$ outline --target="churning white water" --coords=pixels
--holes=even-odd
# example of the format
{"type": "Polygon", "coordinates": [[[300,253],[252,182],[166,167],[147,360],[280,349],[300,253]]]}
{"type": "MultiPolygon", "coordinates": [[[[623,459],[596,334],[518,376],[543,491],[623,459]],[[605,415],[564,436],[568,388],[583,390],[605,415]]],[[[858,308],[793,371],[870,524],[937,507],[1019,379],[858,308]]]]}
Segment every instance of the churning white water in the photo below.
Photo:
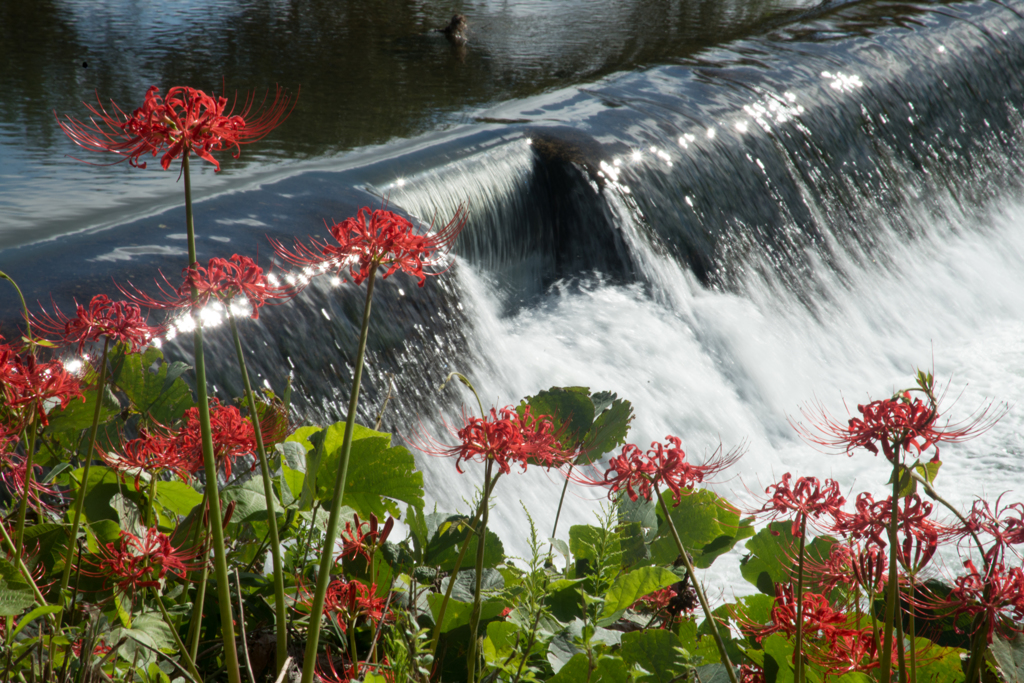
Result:
{"type": "MultiPolygon", "coordinates": [[[[633,233],[629,244],[649,283],[624,286],[609,284],[599,276],[554,285],[536,304],[504,317],[498,283],[464,263],[459,269],[460,287],[473,324],[474,362],[467,370],[486,403],[502,406],[552,386],[580,385],[613,392],[631,401],[637,414],[628,439],[642,446],[671,434],[680,436],[690,457],[700,458],[722,444],[727,450],[743,444],[747,454],[714,488],[745,508],[784,472],[839,480],[849,499],[862,489],[882,494],[889,472],[886,461],[863,451],[852,456],[824,453],[801,440],[790,422],[804,420],[801,409],[819,406],[843,424],[861,402],[888,397],[894,390],[911,386],[915,368],[932,369],[946,391],[945,414],[959,422],[992,401],[1012,404],[1009,412],[992,430],[971,442],[943,446],[938,488],[954,503],[967,508],[975,496],[994,497],[1007,490],[1014,501],[1024,497],[1024,441],[1019,406],[1024,397],[1024,206],[1007,201],[985,226],[923,225],[911,242],[878,227],[877,247],[885,253],[885,264],[851,256],[839,269],[822,266],[813,275],[827,287],[813,311],[764,275],[772,270],[751,267],[741,294],[705,289],[673,259],[660,256],[633,233]]],[[[548,535],[563,480],[532,473],[507,477],[499,486],[492,524],[512,553],[526,553],[521,499],[548,535]]],[[[449,462],[426,459],[428,487],[443,508],[481,485],[479,470],[456,476],[449,462]]],[[[591,523],[601,492],[571,486],[557,536],[566,539],[569,524],[591,523]]],[[[747,592],[734,559],[724,558],[708,580],[723,594],[747,592]]]]}

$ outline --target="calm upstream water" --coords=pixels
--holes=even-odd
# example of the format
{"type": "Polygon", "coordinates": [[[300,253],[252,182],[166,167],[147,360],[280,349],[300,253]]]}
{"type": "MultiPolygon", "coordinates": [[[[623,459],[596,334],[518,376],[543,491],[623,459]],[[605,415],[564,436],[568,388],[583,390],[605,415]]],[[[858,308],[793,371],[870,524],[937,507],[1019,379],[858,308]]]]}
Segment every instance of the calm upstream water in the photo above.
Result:
{"type": "MultiPolygon", "coordinates": [[[[216,174],[206,167],[196,179],[200,259],[236,252],[267,255],[266,235],[289,239],[383,201],[425,223],[468,202],[472,212],[452,271],[421,288],[399,276],[384,283],[377,294],[361,418],[371,422],[395,380],[384,426],[407,439],[421,429],[438,433],[471,400],[457,389],[435,390],[450,370],[471,376],[486,402],[503,405],[556,384],[615,391],[637,407],[631,440],[643,444],[676,433],[692,455],[744,444],[748,453],[719,490],[747,502],[784,472],[837,478],[846,490],[881,490],[887,476],[877,458],[824,455],[799,439],[792,425],[823,409],[842,422],[858,404],[908,385],[916,367],[931,368],[948,388],[945,404],[954,421],[993,401],[1024,402],[1024,2],[653,2],[380,2],[4,3],[0,11],[0,269],[15,276],[33,300],[87,298],[119,281],[149,282],[158,268],[174,274],[185,261],[179,185],[173,172],[84,164],[56,126],[53,112],[85,116],[80,100],[111,97],[126,108],[136,107],[150,84],[261,93],[278,83],[301,95],[289,121],[216,174]],[[457,10],[469,18],[470,44],[457,51],[435,32],[457,10]]],[[[255,370],[266,385],[279,388],[294,374],[298,411],[320,423],[343,417],[360,310],[360,292],[325,280],[243,328],[255,370]]],[[[1024,424],[1017,406],[977,441],[943,448],[942,489],[963,506],[975,495],[1024,497],[1024,424]]],[[[523,553],[521,498],[538,519],[551,519],[561,483],[532,472],[504,480],[495,517],[511,549],[523,553]]],[[[441,510],[463,507],[479,482],[444,461],[423,457],[428,491],[441,510]]],[[[212,332],[223,348],[211,362],[218,391],[229,398],[239,393],[223,331],[212,332]]],[[[587,491],[570,494],[569,523],[589,520],[595,505],[587,491]]],[[[711,578],[723,593],[745,590],[731,565],[711,578]]],[[[171,338],[165,352],[189,361],[188,347],[171,338]]],[[[9,322],[16,311],[5,293],[0,314],[9,322]]]]}

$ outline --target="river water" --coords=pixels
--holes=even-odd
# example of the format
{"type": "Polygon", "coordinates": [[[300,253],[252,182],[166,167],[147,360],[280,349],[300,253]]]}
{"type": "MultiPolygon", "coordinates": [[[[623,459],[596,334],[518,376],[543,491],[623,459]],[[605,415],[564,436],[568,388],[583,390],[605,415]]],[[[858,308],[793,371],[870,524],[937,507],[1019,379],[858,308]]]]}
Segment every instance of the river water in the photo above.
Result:
{"type": "MultiPolygon", "coordinates": [[[[376,300],[362,418],[373,419],[394,374],[397,388],[384,425],[405,438],[456,418],[466,395],[435,388],[451,369],[471,375],[486,402],[503,405],[556,384],[615,391],[637,408],[630,440],[643,444],[676,433],[692,456],[744,444],[747,454],[717,489],[748,504],[782,473],[837,478],[847,492],[882,489],[887,473],[876,457],[823,454],[800,439],[793,427],[809,409],[845,420],[858,404],[909,385],[916,367],[932,369],[945,387],[948,415],[963,419],[991,400],[1011,403],[1009,414],[978,440],[945,447],[939,485],[956,503],[1024,488],[1020,404],[1024,394],[1024,203],[1021,199],[1024,3],[575,2],[539,2],[274,3],[132,3],[4,3],[0,47],[0,269],[11,272],[36,299],[66,300],[112,289],[111,278],[147,281],[157,267],[175,273],[183,259],[179,186],[170,172],[82,164],[56,127],[52,111],[84,116],[80,101],[100,95],[134,107],[150,83],[245,90],[281,84],[301,93],[289,121],[215,175],[208,167],[196,178],[200,257],[267,250],[264,236],[299,237],[383,199],[424,223],[468,201],[472,213],[452,270],[421,288],[399,276],[383,284],[376,300]],[[458,9],[470,20],[470,44],[458,51],[432,30],[458,9]]],[[[243,328],[256,372],[274,388],[294,372],[297,408],[311,421],[342,418],[359,311],[359,291],[325,281],[243,328]]],[[[523,553],[521,499],[539,520],[552,515],[561,484],[539,472],[504,480],[493,520],[513,551],[523,553]]],[[[458,476],[451,462],[422,457],[430,501],[450,510],[472,495],[478,473],[458,476]]],[[[237,395],[227,347],[211,362],[216,387],[226,396],[237,395]]],[[[591,519],[594,491],[575,491],[567,515],[572,524],[591,519]]],[[[743,589],[734,567],[714,576],[721,593],[743,589]]],[[[166,352],[188,359],[188,349],[171,340],[166,352]]]]}

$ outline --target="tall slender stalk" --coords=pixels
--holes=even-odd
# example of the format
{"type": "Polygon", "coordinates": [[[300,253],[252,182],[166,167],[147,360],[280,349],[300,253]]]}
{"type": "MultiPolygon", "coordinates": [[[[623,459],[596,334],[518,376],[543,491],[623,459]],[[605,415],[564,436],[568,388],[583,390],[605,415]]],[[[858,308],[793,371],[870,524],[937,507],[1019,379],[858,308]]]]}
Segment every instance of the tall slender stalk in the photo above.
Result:
{"type": "Polygon", "coordinates": [[[725,667],[731,683],[739,683],[733,666],[728,655],[724,641],[721,636],[705,593],[696,577],[694,568],[688,553],[682,543],[664,499],[656,489],[655,494],[657,496],[687,572],[690,582],[696,593],[707,620],[712,636],[716,643],[722,662],[725,667]]]}
{"type": "MultiPolygon", "coordinates": [[[[194,326],[193,338],[197,393],[207,494],[213,543],[215,571],[226,667],[230,683],[242,683],[234,633],[228,570],[224,539],[217,473],[210,422],[209,400],[206,380],[201,311],[199,305],[194,305],[192,311],[194,326]]],[[[182,156],[182,174],[184,181],[189,268],[197,266],[188,153],[182,156]]],[[[198,293],[193,286],[192,296],[195,302],[198,293]]]]}
{"type": "Polygon", "coordinates": [[[274,578],[276,623],[277,630],[276,657],[277,671],[281,670],[287,657],[287,616],[282,558],[274,503],[275,499],[269,466],[265,450],[256,403],[246,366],[235,319],[229,312],[228,317],[234,341],[239,366],[248,400],[250,419],[253,424],[267,508],[274,578]]]}
{"type": "MultiPolygon", "coordinates": [[[[478,515],[480,519],[477,535],[477,548],[475,568],[475,580],[474,599],[470,619],[470,634],[469,649],[467,657],[468,683],[475,683],[475,670],[477,662],[477,634],[480,618],[482,597],[481,593],[482,585],[482,572],[486,546],[486,530],[489,513],[489,494],[491,487],[491,481],[494,459],[488,459],[485,468],[484,492],[481,501],[478,515]]],[[[453,576],[451,581],[455,581],[453,576]]]]}
{"type": "Polygon", "coordinates": [[[895,452],[892,480],[892,502],[889,529],[890,549],[889,568],[886,589],[886,610],[883,631],[883,640],[880,661],[879,680],[884,683],[889,683],[891,674],[892,646],[897,597],[897,567],[896,534],[898,519],[898,500],[900,476],[899,465],[899,449],[895,452]]]}
{"type": "Polygon", "coordinates": [[[378,265],[375,261],[370,267],[360,336],[344,434],[334,492],[317,577],[317,581],[310,616],[301,683],[312,683],[314,677],[322,616],[333,558],[333,551],[338,532],[338,526],[346,479],[359,396],[360,383],[364,360],[375,279],[378,265]]]}
{"type": "Polygon", "coordinates": [[[96,389],[96,403],[83,466],[82,481],[76,492],[70,538],[65,560],[65,564],[57,594],[62,596],[69,582],[74,551],[77,544],[77,538],[84,506],[84,501],[97,433],[102,403],[104,386],[106,381],[107,359],[110,340],[106,336],[101,358],[96,389]]]}
{"type": "Polygon", "coordinates": [[[798,556],[798,570],[795,597],[797,606],[796,623],[795,668],[795,683],[804,683],[803,631],[803,601],[802,596],[803,590],[806,530],[807,514],[801,514],[800,533],[798,556]]]}

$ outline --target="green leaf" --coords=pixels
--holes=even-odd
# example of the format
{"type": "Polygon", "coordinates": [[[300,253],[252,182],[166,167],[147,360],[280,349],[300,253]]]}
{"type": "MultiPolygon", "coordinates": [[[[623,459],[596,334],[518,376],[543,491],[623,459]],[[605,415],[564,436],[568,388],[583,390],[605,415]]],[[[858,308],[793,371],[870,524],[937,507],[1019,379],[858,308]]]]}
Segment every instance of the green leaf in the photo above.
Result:
{"type": "MultiPolygon", "coordinates": [[[[469,624],[473,604],[450,599],[446,608],[442,625],[441,632],[445,633],[453,629],[469,624]]],[[[504,603],[500,600],[484,600],[481,604],[481,621],[493,619],[499,616],[505,608],[504,603]]],[[[444,595],[439,593],[430,593],[427,598],[433,618],[437,620],[444,595]]]]}
{"type": "MultiPolygon", "coordinates": [[[[575,561],[586,560],[593,565],[597,562],[597,549],[608,532],[596,526],[588,525],[575,525],[570,527],[569,534],[569,547],[575,561]]],[[[610,541],[609,554],[613,555],[620,552],[620,543],[617,536],[610,541]]]]}
{"type": "Polygon", "coordinates": [[[649,680],[661,683],[669,683],[688,669],[687,662],[680,652],[681,644],[680,638],[670,631],[659,629],[650,629],[629,633],[624,633],[622,637],[622,659],[631,666],[640,666],[652,675],[649,680]]]}
{"type": "MultiPolygon", "coordinates": [[[[268,508],[261,478],[253,478],[240,485],[225,487],[220,493],[222,506],[226,506],[230,502],[235,502],[236,506],[231,519],[231,523],[249,523],[268,520],[268,508]]],[[[284,513],[275,497],[272,501],[275,515],[284,513]]]]}
{"type": "MultiPolygon", "coordinates": [[[[141,501],[141,495],[132,484],[124,485],[117,472],[107,467],[94,465],[90,468],[88,481],[84,483],[86,492],[83,504],[83,510],[87,520],[93,522],[106,519],[120,523],[122,521],[118,512],[113,505],[116,496],[123,496],[138,506],[141,501]]],[[[72,474],[75,481],[80,483],[83,469],[78,469],[72,474]]]]}
{"type": "Polygon", "coordinates": [[[777,634],[773,634],[762,640],[762,647],[765,653],[765,661],[764,668],[766,681],[770,683],[794,683],[794,672],[792,662],[794,646],[793,642],[784,636],[777,634]]]}
{"type": "MultiPolygon", "coordinates": [[[[774,583],[788,582],[797,562],[799,541],[792,533],[790,522],[773,522],[746,541],[746,548],[752,555],[741,562],[741,574],[764,594],[774,596],[774,583]]],[[[805,563],[809,561],[824,562],[828,557],[834,540],[828,537],[817,537],[805,546],[805,563]]],[[[812,582],[809,586],[812,590],[818,585],[812,582]]]]}
{"type": "Polygon", "coordinates": [[[26,626],[39,617],[49,614],[53,614],[61,611],[62,607],[55,605],[38,606],[19,620],[17,626],[13,631],[12,638],[16,638],[17,636],[26,626]]]}
{"type": "Polygon", "coordinates": [[[616,503],[616,510],[620,524],[627,524],[633,522],[639,523],[645,532],[645,540],[652,541],[659,527],[658,506],[654,501],[650,501],[640,496],[633,502],[628,495],[621,495],[616,503]]]}
{"type": "MultiPolygon", "coordinates": [[[[465,519],[454,516],[440,526],[425,550],[423,564],[432,567],[440,566],[442,571],[453,571],[462,543],[469,533],[468,525],[457,523],[465,519]]],[[[486,535],[483,567],[494,568],[504,560],[504,548],[498,536],[488,529],[486,535]]],[[[473,563],[477,550],[477,540],[475,537],[470,541],[461,566],[464,568],[473,563]]]]}
{"type": "Polygon", "coordinates": [[[1008,640],[999,635],[995,636],[989,648],[997,664],[999,671],[1006,683],[1024,683],[1024,635],[1017,633],[1012,640],[1008,640]]]}
{"type": "MultiPolygon", "coordinates": [[[[88,390],[83,392],[86,401],[76,400],[70,401],[65,409],[51,411],[48,417],[49,424],[44,433],[48,435],[66,431],[77,432],[91,427],[94,419],[97,396],[97,390],[88,390]]],[[[103,423],[121,412],[121,407],[117,399],[111,391],[105,385],[103,393],[103,402],[100,408],[99,422],[103,423]]]]}
{"type": "Polygon", "coordinates": [[[559,435],[559,440],[565,448],[570,448],[583,439],[590,430],[595,418],[594,405],[590,397],[589,389],[582,387],[552,387],[533,396],[525,398],[516,411],[521,415],[525,412],[525,406],[529,405],[532,415],[536,417],[544,415],[551,417],[555,433],[559,435]]]}
{"type": "MultiPolygon", "coordinates": [[[[365,517],[375,513],[381,519],[389,513],[397,517],[400,512],[395,504],[385,499],[401,501],[416,507],[423,507],[423,474],[416,470],[414,456],[403,446],[391,447],[391,435],[354,424],[343,502],[365,517]]],[[[316,479],[316,495],[324,503],[328,506],[333,498],[339,468],[345,429],[345,423],[337,423],[325,429],[322,437],[324,455],[316,479]]]]}
{"type": "MultiPolygon", "coordinates": [[[[707,566],[698,560],[703,554],[703,548],[722,536],[733,537],[739,532],[739,511],[727,501],[709,490],[699,489],[690,494],[682,496],[678,504],[673,504],[671,492],[661,492],[682,544],[693,555],[696,566],[707,566]]],[[[652,559],[656,564],[671,565],[680,555],[669,526],[663,518],[663,512],[659,505],[658,512],[660,522],[656,539],[651,546],[652,559]]],[[[712,558],[720,553],[716,547],[712,558]]]]}
{"type": "Polygon", "coordinates": [[[672,572],[660,567],[641,567],[617,578],[605,596],[604,606],[598,621],[599,626],[607,626],[614,622],[639,599],[653,592],[669,586],[679,581],[679,577],[672,572]]]}
{"type": "Polygon", "coordinates": [[[23,589],[19,588],[17,589],[9,587],[6,581],[0,581],[0,616],[17,616],[36,603],[33,594],[27,587],[23,589]]]}
{"type": "MultiPolygon", "coordinates": [[[[632,406],[629,401],[614,398],[613,393],[611,403],[608,409],[600,413],[586,437],[580,456],[576,459],[576,464],[588,464],[600,458],[603,454],[611,452],[625,443],[630,423],[634,418],[632,406]]],[[[595,395],[595,400],[601,395],[595,395]]]]}
{"type": "Polygon", "coordinates": [[[586,655],[582,653],[577,653],[572,656],[557,672],[549,681],[549,683],[587,683],[589,676],[589,661],[586,655]]]}
{"type": "Polygon", "coordinates": [[[198,505],[202,503],[203,495],[187,484],[178,480],[160,481],[157,487],[157,500],[163,507],[180,516],[186,516],[198,505]]]}

